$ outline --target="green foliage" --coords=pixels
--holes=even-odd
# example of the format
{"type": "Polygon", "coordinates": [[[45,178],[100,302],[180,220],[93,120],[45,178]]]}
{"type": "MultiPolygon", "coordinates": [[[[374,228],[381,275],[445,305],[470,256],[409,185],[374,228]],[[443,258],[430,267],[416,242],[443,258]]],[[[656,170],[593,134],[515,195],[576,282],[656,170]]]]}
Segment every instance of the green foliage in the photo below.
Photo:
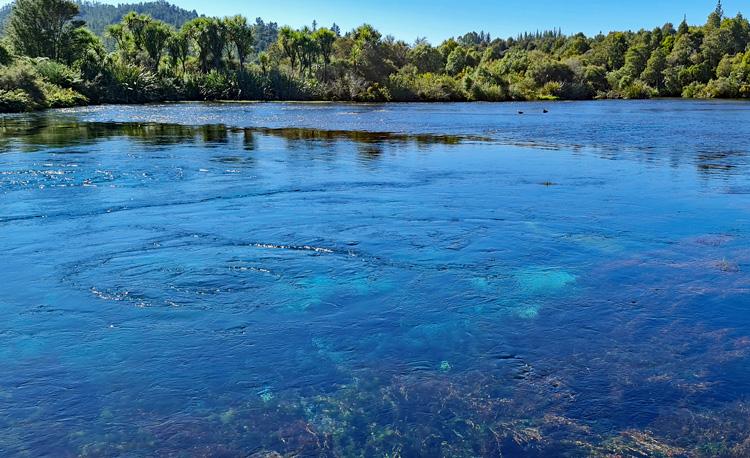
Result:
{"type": "Polygon", "coordinates": [[[462,46],[458,46],[448,55],[445,70],[452,75],[457,75],[468,69],[476,66],[480,62],[480,57],[474,50],[466,48],[462,46]]]}
{"type": "Polygon", "coordinates": [[[8,65],[12,62],[13,58],[13,57],[8,47],[4,42],[0,41],[0,65],[8,65]]]}
{"type": "Polygon", "coordinates": [[[156,75],[145,69],[136,65],[118,62],[111,66],[111,76],[114,84],[110,84],[110,93],[107,99],[127,103],[155,101],[159,99],[159,84],[156,75]]]}
{"type": "Polygon", "coordinates": [[[642,79],[645,83],[658,90],[660,90],[665,86],[664,81],[664,73],[667,67],[667,56],[666,51],[662,48],[657,48],[650,57],[642,74],[642,79]]]}
{"type": "Polygon", "coordinates": [[[183,74],[187,72],[186,65],[190,56],[190,37],[184,30],[173,34],[172,34],[166,44],[166,47],[172,69],[180,68],[183,74]]]}
{"type": "Polygon", "coordinates": [[[80,74],[71,68],[61,63],[47,59],[37,60],[35,64],[35,68],[38,75],[44,80],[57,86],[64,88],[74,88],[79,86],[82,82],[80,76],[80,74]]]}
{"type": "Polygon", "coordinates": [[[27,111],[35,108],[34,102],[28,94],[28,93],[21,89],[9,90],[0,89],[0,113],[11,113],[27,111]]]}
{"type": "Polygon", "coordinates": [[[441,75],[433,73],[419,73],[415,66],[408,66],[401,69],[398,73],[391,75],[389,82],[389,86],[392,100],[399,101],[451,101],[464,100],[465,97],[458,81],[447,75],[441,75]]]}
{"type": "Polygon", "coordinates": [[[63,84],[74,84],[75,76],[73,71],[61,64],[45,60],[37,62],[27,59],[19,59],[10,66],[0,68],[0,112],[10,112],[27,111],[39,109],[66,107],[81,105],[88,103],[88,99],[70,87],[63,87],[44,78],[48,77],[56,79],[63,84]]]}
{"type": "Polygon", "coordinates": [[[242,16],[237,15],[224,20],[224,25],[226,32],[226,38],[233,48],[238,58],[240,69],[244,68],[247,57],[253,50],[254,46],[253,28],[248,24],[247,19],[242,16]]]}
{"type": "Polygon", "coordinates": [[[224,52],[228,42],[225,24],[220,20],[216,18],[212,18],[200,17],[185,24],[183,30],[194,42],[198,49],[198,57],[202,73],[207,73],[211,70],[219,70],[223,68],[223,60],[224,52]]]}
{"type": "Polygon", "coordinates": [[[174,28],[180,28],[187,22],[199,16],[196,11],[189,11],[164,1],[155,1],[136,3],[125,3],[114,5],[87,1],[80,4],[80,18],[85,21],[91,30],[98,35],[102,36],[109,25],[118,23],[124,16],[131,12],[147,15],[155,20],[160,21],[174,28]]]}
{"type": "Polygon", "coordinates": [[[683,89],[682,96],[686,98],[699,98],[703,97],[704,92],[706,85],[702,83],[697,82],[693,82],[688,85],[683,89]]]}
{"type": "Polygon", "coordinates": [[[20,60],[11,66],[0,69],[0,90],[9,91],[23,90],[31,100],[31,105],[29,108],[34,109],[44,107],[45,101],[45,96],[41,86],[43,82],[35,70],[31,62],[27,60],[20,60]]]}
{"type": "Polygon", "coordinates": [[[552,82],[559,83],[568,83],[573,81],[574,75],[572,69],[566,64],[551,58],[545,55],[536,53],[529,57],[531,62],[526,72],[526,76],[531,79],[536,86],[540,87],[552,82]]]}
{"type": "Polygon", "coordinates": [[[144,48],[147,53],[151,63],[154,69],[157,69],[160,62],[164,49],[166,45],[172,37],[173,33],[172,29],[166,24],[160,21],[152,20],[145,27],[143,32],[144,38],[144,48]]]}
{"type": "Polygon", "coordinates": [[[327,68],[330,64],[333,51],[333,47],[337,37],[334,32],[326,28],[321,28],[313,33],[312,37],[322,58],[324,65],[324,78],[327,78],[327,68]]]}
{"type": "Polygon", "coordinates": [[[236,82],[231,79],[227,74],[212,69],[209,73],[197,75],[194,82],[200,98],[204,100],[221,100],[234,98],[232,93],[236,90],[235,86],[236,82]]]}
{"type": "Polygon", "coordinates": [[[646,99],[651,97],[656,94],[654,94],[654,90],[642,81],[636,80],[623,88],[621,92],[623,98],[630,99],[646,99]]]}
{"type": "Polygon", "coordinates": [[[217,100],[222,99],[388,101],[492,101],[545,99],[642,98],[657,96],[710,97],[750,97],[750,24],[741,14],[729,19],[719,4],[705,25],[690,27],[685,20],[676,30],[670,23],[650,30],[617,32],[591,37],[580,34],[565,37],[559,29],[525,34],[506,39],[493,38],[485,32],[471,32],[433,47],[422,38],[411,45],[383,35],[367,23],[343,35],[337,26],[294,29],[256,19],[253,24],[240,15],[226,18],[199,17],[161,1],[118,7],[88,3],[78,5],[68,0],[17,0],[9,29],[9,47],[0,42],[0,110],[15,111],[93,103],[136,103],[163,100],[217,100]],[[79,20],[88,19],[97,32],[106,28],[106,45],[79,20]],[[112,11],[118,11],[119,24],[112,17],[112,11]],[[34,22],[39,15],[45,26],[34,22]]]}
{"type": "Polygon", "coordinates": [[[17,53],[31,57],[45,57],[58,60],[67,57],[70,63],[70,56],[74,56],[80,47],[78,32],[85,24],[81,21],[73,21],[80,11],[77,4],[69,0],[17,0],[13,7],[8,26],[8,34],[12,45],[17,53]]]}
{"type": "Polygon", "coordinates": [[[42,87],[45,94],[46,108],[61,108],[84,105],[90,101],[86,97],[70,88],[65,88],[49,83],[44,83],[42,87]]]}
{"type": "Polygon", "coordinates": [[[439,50],[438,50],[427,43],[420,43],[408,51],[408,59],[409,63],[415,66],[418,72],[423,73],[441,73],[445,67],[445,62],[442,55],[439,50]]]}

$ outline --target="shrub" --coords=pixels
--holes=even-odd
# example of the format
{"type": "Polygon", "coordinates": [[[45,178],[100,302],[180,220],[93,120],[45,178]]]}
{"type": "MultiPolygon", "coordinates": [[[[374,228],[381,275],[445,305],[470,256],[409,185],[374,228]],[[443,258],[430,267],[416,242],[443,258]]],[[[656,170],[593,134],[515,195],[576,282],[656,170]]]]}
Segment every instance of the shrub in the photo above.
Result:
{"type": "Polygon", "coordinates": [[[10,113],[26,111],[33,109],[34,103],[26,92],[20,89],[8,91],[0,89],[0,112],[5,113],[10,113]]]}
{"type": "Polygon", "coordinates": [[[129,103],[138,102],[148,102],[160,100],[161,96],[159,82],[157,78],[153,73],[135,65],[117,62],[111,66],[111,77],[108,101],[129,103]]]}
{"type": "Polygon", "coordinates": [[[237,92],[237,86],[236,81],[225,73],[213,70],[208,73],[200,76],[198,81],[198,85],[201,97],[205,100],[213,100],[232,99],[237,92]]]}
{"type": "MultiPolygon", "coordinates": [[[[8,67],[0,68],[0,90],[14,92],[21,90],[28,96],[29,106],[25,107],[23,111],[46,107],[44,90],[41,88],[42,82],[32,65],[27,60],[20,60],[8,67]]],[[[13,100],[18,99],[14,95],[13,100]]]]}
{"type": "Polygon", "coordinates": [[[468,99],[475,101],[486,101],[495,102],[506,101],[510,99],[507,89],[503,86],[489,82],[475,82],[470,85],[468,92],[468,99]]]}
{"type": "Polygon", "coordinates": [[[45,93],[46,103],[46,107],[51,108],[61,108],[85,105],[88,103],[88,99],[84,96],[70,88],[64,88],[51,83],[43,83],[43,89],[45,93]]]}
{"type": "Polygon", "coordinates": [[[35,70],[45,81],[64,88],[76,88],[80,86],[82,82],[80,76],[80,74],[64,64],[48,59],[39,59],[35,61],[35,70]]]}
{"type": "Polygon", "coordinates": [[[391,95],[387,87],[383,87],[378,83],[374,83],[368,87],[366,91],[359,93],[355,98],[356,101],[363,102],[386,102],[391,100],[391,95]]]}
{"type": "Polygon", "coordinates": [[[0,42],[0,65],[7,65],[11,64],[13,59],[11,54],[7,46],[1,40],[0,42]]]}
{"type": "Polygon", "coordinates": [[[441,75],[429,73],[421,74],[416,74],[416,68],[403,68],[401,72],[391,76],[388,87],[389,94],[381,94],[384,100],[409,101],[450,101],[461,100],[464,98],[463,91],[460,84],[456,79],[446,75],[441,75]]]}
{"type": "Polygon", "coordinates": [[[656,91],[652,88],[647,85],[643,82],[639,80],[636,80],[621,90],[622,97],[628,99],[646,99],[652,97],[656,91]]]}
{"type": "Polygon", "coordinates": [[[740,84],[735,80],[731,78],[722,77],[717,79],[710,81],[699,96],[707,98],[738,98],[740,95],[740,84]]]}
{"type": "Polygon", "coordinates": [[[682,97],[687,98],[701,98],[706,86],[704,84],[697,82],[693,82],[684,88],[682,93],[682,97]]]}

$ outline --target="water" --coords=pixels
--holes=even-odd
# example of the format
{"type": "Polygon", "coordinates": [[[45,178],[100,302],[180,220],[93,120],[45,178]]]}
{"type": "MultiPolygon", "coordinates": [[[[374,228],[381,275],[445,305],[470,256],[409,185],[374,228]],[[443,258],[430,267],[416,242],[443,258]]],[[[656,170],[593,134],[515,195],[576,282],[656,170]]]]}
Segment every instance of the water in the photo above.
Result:
{"type": "Polygon", "coordinates": [[[0,449],[4,456],[410,456],[574,456],[616,454],[623,456],[746,456],[750,451],[750,313],[749,167],[750,105],[738,102],[649,101],[540,104],[331,105],[321,104],[179,104],[142,107],[97,107],[0,118],[0,313],[0,449]]]}

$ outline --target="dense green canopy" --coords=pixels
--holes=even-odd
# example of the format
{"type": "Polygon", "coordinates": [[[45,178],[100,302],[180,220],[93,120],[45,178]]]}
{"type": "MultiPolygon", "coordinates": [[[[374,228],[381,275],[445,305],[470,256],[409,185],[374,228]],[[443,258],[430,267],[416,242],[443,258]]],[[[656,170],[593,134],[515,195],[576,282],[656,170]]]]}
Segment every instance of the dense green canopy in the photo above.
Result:
{"type": "Polygon", "coordinates": [[[237,16],[226,18],[196,17],[182,24],[180,28],[134,11],[107,28],[104,40],[89,32],[78,18],[78,5],[70,0],[16,0],[0,51],[0,111],[11,111],[86,103],[122,103],[167,100],[243,99],[276,100],[430,101],[638,98],[658,96],[707,97],[750,97],[750,23],[740,14],[727,18],[720,3],[702,26],[690,26],[685,20],[676,28],[669,23],[651,30],[616,32],[589,37],[582,34],[567,36],[557,29],[505,39],[493,38],[485,32],[472,32],[434,46],[422,39],[412,45],[381,34],[369,24],[343,34],[335,24],[331,28],[305,27],[299,30],[237,16]]]}

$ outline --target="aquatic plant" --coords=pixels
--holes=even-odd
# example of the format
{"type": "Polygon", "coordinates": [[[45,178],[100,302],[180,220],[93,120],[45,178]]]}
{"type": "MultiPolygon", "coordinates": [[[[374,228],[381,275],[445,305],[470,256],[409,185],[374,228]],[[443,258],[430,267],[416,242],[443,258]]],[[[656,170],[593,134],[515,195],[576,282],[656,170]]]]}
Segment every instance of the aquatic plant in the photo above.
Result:
{"type": "Polygon", "coordinates": [[[538,267],[533,267],[520,270],[514,274],[518,287],[522,294],[535,295],[546,295],[553,294],[566,287],[576,282],[577,277],[566,271],[552,268],[538,267]]]}
{"type": "Polygon", "coordinates": [[[261,400],[265,403],[270,403],[275,397],[274,393],[273,392],[270,387],[264,387],[263,389],[258,392],[258,395],[261,400]]]}

